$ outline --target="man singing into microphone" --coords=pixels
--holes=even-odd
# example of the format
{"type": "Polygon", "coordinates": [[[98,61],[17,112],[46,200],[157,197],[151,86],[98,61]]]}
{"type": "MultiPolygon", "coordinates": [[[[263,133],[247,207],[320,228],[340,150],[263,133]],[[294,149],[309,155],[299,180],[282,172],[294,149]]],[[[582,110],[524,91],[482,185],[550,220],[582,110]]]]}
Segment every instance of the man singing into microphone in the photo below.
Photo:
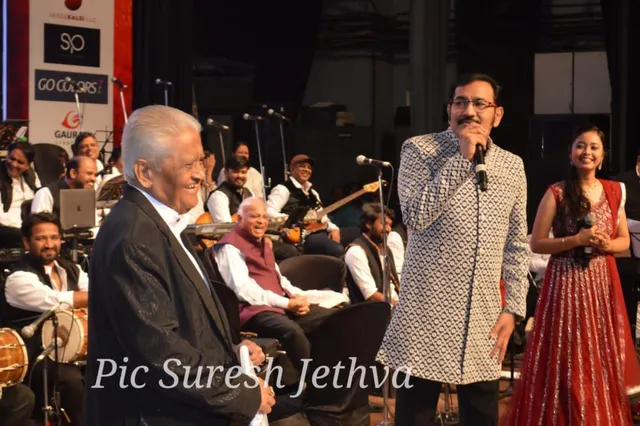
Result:
{"type": "Polygon", "coordinates": [[[379,361],[392,368],[410,367],[412,388],[397,389],[395,424],[399,426],[430,424],[434,417],[442,383],[456,384],[462,425],[495,426],[498,419],[498,389],[501,364],[516,321],[525,315],[529,258],[526,216],[526,180],[522,160],[497,146],[489,137],[490,130],[499,125],[504,113],[499,101],[500,87],[490,76],[475,74],[461,77],[454,87],[447,109],[450,127],[443,132],[414,137],[404,142],[397,186],[404,220],[409,236],[402,276],[400,299],[390,323],[378,357],[379,361]],[[485,161],[488,190],[482,191],[477,182],[475,153],[477,149],[486,150],[485,161]],[[504,309],[501,302],[500,282],[502,276],[506,292],[504,309]]]}
{"type": "MultiPolygon", "coordinates": [[[[47,212],[30,214],[22,225],[23,242],[28,252],[13,268],[12,272],[7,278],[0,299],[3,325],[19,331],[25,326],[35,321],[38,316],[62,304],[61,309],[88,308],[88,276],[80,267],[59,257],[61,246],[60,224],[56,218],[47,212]]],[[[74,364],[62,364],[57,364],[56,369],[50,368],[48,377],[49,395],[53,392],[54,373],[57,373],[56,391],[60,392],[60,404],[71,422],[61,422],[75,426],[83,424],[84,387],[83,376],[79,367],[74,364]]],[[[42,377],[43,362],[34,365],[36,357],[43,351],[40,329],[32,337],[24,339],[30,361],[29,367],[34,370],[31,385],[36,396],[36,404],[38,416],[42,416],[42,412],[39,408],[45,406],[42,377]]]]}

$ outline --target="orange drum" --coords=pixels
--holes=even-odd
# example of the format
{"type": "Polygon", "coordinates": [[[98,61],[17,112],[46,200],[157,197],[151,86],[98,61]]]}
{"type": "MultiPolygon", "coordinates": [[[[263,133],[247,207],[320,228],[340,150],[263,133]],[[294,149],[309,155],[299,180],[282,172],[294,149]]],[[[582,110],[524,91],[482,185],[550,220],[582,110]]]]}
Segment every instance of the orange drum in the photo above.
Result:
{"type": "Polygon", "coordinates": [[[14,385],[23,382],[28,368],[29,363],[27,350],[23,340],[17,332],[8,328],[0,328],[0,388],[14,385]]]}
{"type": "MultiPolygon", "coordinates": [[[[80,363],[86,361],[88,346],[88,314],[86,310],[82,309],[75,309],[73,310],[60,310],[55,313],[58,321],[58,335],[65,343],[58,347],[58,361],[62,363],[80,363]]],[[[52,320],[47,320],[42,327],[42,344],[46,349],[53,340],[53,335],[54,329],[52,320]]],[[[55,350],[49,356],[50,360],[55,360],[55,350]]]]}

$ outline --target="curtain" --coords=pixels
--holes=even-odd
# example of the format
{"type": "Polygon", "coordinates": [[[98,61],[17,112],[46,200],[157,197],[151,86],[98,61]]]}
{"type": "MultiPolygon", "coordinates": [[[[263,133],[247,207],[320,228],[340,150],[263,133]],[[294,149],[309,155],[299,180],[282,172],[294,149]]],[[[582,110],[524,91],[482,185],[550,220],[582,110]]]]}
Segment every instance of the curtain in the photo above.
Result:
{"type": "Polygon", "coordinates": [[[134,0],[133,5],[133,79],[135,83],[133,93],[133,109],[153,104],[165,104],[164,84],[156,84],[156,79],[172,82],[168,92],[169,105],[188,113],[192,113],[192,83],[193,37],[192,25],[194,12],[194,0],[134,0]]]}
{"type": "Polygon", "coordinates": [[[635,123],[640,115],[640,106],[635,97],[640,89],[640,84],[637,77],[640,71],[640,67],[635,57],[640,47],[640,32],[637,25],[633,24],[640,18],[639,7],[637,0],[601,0],[601,4],[604,23],[605,40],[612,97],[611,102],[611,116],[612,126],[609,146],[611,170],[613,174],[620,173],[632,168],[635,163],[636,154],[640,154],[640,131],[635,123]]]}

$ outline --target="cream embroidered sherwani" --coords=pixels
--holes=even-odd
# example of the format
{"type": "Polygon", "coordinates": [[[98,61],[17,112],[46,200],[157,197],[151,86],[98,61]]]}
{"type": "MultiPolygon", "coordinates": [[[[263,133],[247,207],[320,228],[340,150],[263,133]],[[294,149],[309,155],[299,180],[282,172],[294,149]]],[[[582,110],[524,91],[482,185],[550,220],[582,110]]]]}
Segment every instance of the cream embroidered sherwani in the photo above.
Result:
{"type": "Polygon", "coordinates": [[[403,220],[408,229],[408,241],[401,283],[400,300],[394,312],[377,359],[392,368],[409,367],[413,376],[447,383],[462,384],[499,379],[500,367],[495,358],[489,357],[494,343],[490,337],[491,331],[502,310],[499,283],[502,275],[506,290],[506,309],[520,316],[525,315],[528,286],[527,275],[529,260],[526,214],[526,179],[522,160],[489,141],[485,160],[488,178],[488,190],[482,193],[477,186],[473,164],[460,154],[457,137],[450,129],[443,132],[415,137],[403,143],[398,180],[398,188],[403,220]]]}

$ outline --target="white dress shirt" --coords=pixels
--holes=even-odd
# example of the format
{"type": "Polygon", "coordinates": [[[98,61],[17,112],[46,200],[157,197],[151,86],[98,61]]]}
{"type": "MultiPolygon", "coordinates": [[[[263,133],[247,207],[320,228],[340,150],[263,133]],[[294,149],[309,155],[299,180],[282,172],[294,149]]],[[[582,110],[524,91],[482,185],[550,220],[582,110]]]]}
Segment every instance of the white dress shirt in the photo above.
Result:
{"type": "Polygon", "coordinates": [[[209,287],[209,280],[204,272],[200,268],[198,263],[191,253],[186,247],[181,237],[182,232],[185,230],[189,223],[190,217],[188,214],[181,215],[177,212],[159,201],[149,194],[139,188],[132,186],[141,192],[149,201],[156,210],[160,216],[165,222],[178,241],[188,257],[205,282],[209,287]]]}
{"type": "MultiPolygon", "coordinates": [[[[104,179],[104,176],[98,175],[96,175],[96,180],[94,184],[94,190],[98,191],[98,190],[101,186],[104,179]]],[[[98,159],[96,159],[96,173],[100,173],[104,168],[104,164],[98,159]]]]}
{"type": "MultiPolygon", "coordinates": [[[[357,245],[351,245],[346,252],[344,260],[356,284],[360,290],[365,300],[369,299],[373,295],[379,291],[377,287],[370,268],[367,256],[363,248],[357,245]]],[[[390,282],[391,296],[394,301],[398,301],[398,295],[392,282],[390,282]]],[[[389,249],[394,258],[394,263],[396,258],[395,254],[395,250],[389,247],[389,249]]],[[[381,255],[379,255],[380,262],[384,271],[384,261],[381,255]]]]}
{"type": "MultiPolygon", "coordinates": [[[[24,201],[31,200],[34,198],[34,192],[26,182],[22,174],[18,179],[12,177],[12,201],[7,212],[4,211],[4,205],[0,199],[0,225],[13,228],[20,228],[22,223],[21,210],[21,206],[24,201]]],[[[37,189],[42,185],[36,173],[35,180],[35,185],[37,189]]]]}
{"type": "MultiPolygon", "coordinates": [[[[254,279],[250,277],[244,254],[237,248],[229,244],[215,247],[215,259],[220,273],[223,280],[228,287],[233,290],[240,301],[259,306],[270,306],[283,309],[287,308],[290,299],[286,297],[276,294],[271,291],[263,289],[254,279]]],[[[292,285],[286,277],[282,276],[277,264],[274,265],[280,278],[281,287],[294,295],[304,295],[304,291],[292,285]]]]}
{"type": "MultiPolygon", "coordinates": [[[[288,201],[290,196],[290,192],[288,188],[282,184],[278,184],[270,192],[267,202],[267,211],[270,219],[286,217],[288,215],[280,213],[281,211],[288,201]]],[[[307,195],[311,192],[316,197],[319,202],[321,202],[319,194],[312,188],[312,184],[310,182],[306,182],[303,187],[294,177],[289,177],[294,186],[301,189],[307,195]]],[[[339,227],[333,223],[332,223],[328,215],[322,216],[321,223],[328,224],[327,232],[331,232],[339,227]]],[[[322,210],[319,207],[317,211],[322,210]]]]}
{"type": "Polygon", "coordinates": [[[387,244],[393,256],[395,266],[397,275],[399,280],[401,279],[402,269],[404,263],[405,247],[404,243],[400,234],[392,230],[387,237],[387,244]]]}
{"type": "MultiPolygon", "coordinates": [[[[41,282],[39,278],[35,273],[24,271],[16,271],[7,277],[5,287],[5,294],[7,302],[13,307],[26,310],[38,312],[45,312],[51,309],[61,302],[75,308],[73,299],[74,291],[68,290],[68,279],[66,271],[56,261],[51,265],[44,265],[45,272],[55,286],[55,282],[51,276],[52,270],[55,267],[60,279],[61,289],[54,289],[41,282]]],[[[77,265],[75,266],[79,269],[78,286],[79,291],[89,292],[89,284],[88,275],[77,265]]]]}
{"type": "MultiPolygon", "coordinates": [[[[249,189],[256,198],[264,199],[264,184],[261,173],[257,169],[250,167],[247,174],[247,180],[244,186],[249,189]]],[[[219,186],[227,180],[226,169],[223,168],[220,172],[218,177],[217,184],[219,186]]]]}
{"type": "MultiPolygon", "coordinates": [[[[207,202],[207,206],[210,213],[212,217],[214,223],[229,223],[233,222],[230,212],[229,205],[229,199],[227,195],[222,191],[217,191],[211,192],[211,194],[207,202]]],[[[253,197],[253,194],[251,190],[245,186],[245,187],[253,197]]]]}

